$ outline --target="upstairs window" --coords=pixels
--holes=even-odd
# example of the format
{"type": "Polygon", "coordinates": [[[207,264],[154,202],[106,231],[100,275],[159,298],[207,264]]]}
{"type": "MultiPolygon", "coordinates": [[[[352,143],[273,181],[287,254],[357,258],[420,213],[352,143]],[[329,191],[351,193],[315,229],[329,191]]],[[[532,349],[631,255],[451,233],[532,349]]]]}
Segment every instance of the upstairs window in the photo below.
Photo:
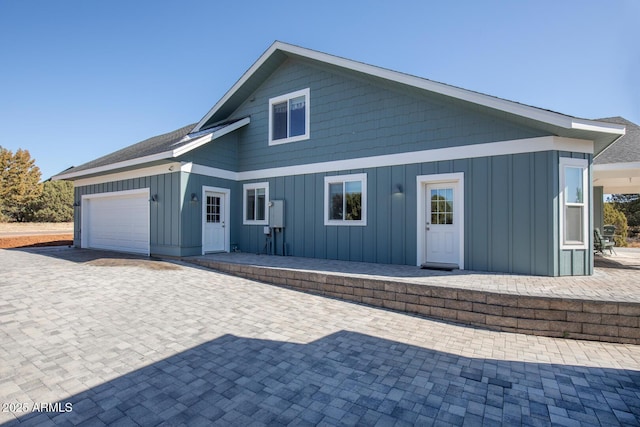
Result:
{"type": "Polygon", "coordinates": [[[588,179],[588,164],[586,160],[580,159],[560,158],[561,210],[561,229],[562,249],[587,249],[589,240],[588,225],[588,196],[589,192],[588,179]]]}
{"type": "Polygon", "coordinates": [[[267,209],[267,205],[269,198],[269,184],[265,182],[263,183],[258,183],[244,184],[243,189],[244,196],[243,203],[243,209],[244,213],[243,224],[248,225],[254,224],[257,225],[268,225],[267,209]]]}
{"type": "Polygon", "coordinates": [[[324,208],[325,220],[325,225],[353,225],[366,226],[366,174],[352,174],[354,175],[330,176],[325,177],[325,204],[324,208]]]}
{"type": "Polygon", "coordinates": [[[309,138],[309,89],[305,89],[274,98],[269,99],[269,145],[273,145],[297,141],[304,140],[309,138]]]}

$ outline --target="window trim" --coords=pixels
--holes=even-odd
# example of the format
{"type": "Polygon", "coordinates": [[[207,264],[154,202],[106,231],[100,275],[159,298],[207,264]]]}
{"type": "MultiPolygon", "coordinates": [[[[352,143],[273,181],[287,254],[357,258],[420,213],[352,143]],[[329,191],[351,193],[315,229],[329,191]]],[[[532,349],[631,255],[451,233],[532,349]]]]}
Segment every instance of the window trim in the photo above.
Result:
{"type": "Polygon", "coordinates": [[[323,205],[324,209],[324,226],[367,226],[367,173],[360,173],[358,174],[324,176],[324,201],[323,205]],[[355,181],[360,181],[362,186],[362,205],[361,220],[348,220],[344,219],[340,220],[333,220],[329,219],[329,185],[332,184],[349,182],[353,182],[355,181]]]}
{"type": "MultiPolygon", "coordinates": [[[[268,140],[269,146],[305,140],[310,138],[310,88],[303,89],[293,92],[269,99],[268,140]],[[304,95],[305,99],[305,134],[274,140],[273,137],[273,105],[299,97],[304,95]]],[[[289,114],[287,109],[287,119],[289,122],[289,114]]],[[[287,123],[287,134],[289,127],[287,123]]]]}
{"type": "Polygon", "coordinates": [[[560,186],[559,190],[560,210],[560,218],[559,222],[560,226],[560,248],[563,250],[571,250],[588,249],[591,241],[589,231],[590,193],[590,189],[588,177],[589,173],[589,165],[588,160],[561,157],[559,164],[560,169],[559,172],[560,177],[559,182],[560,186]],[[583,199],[582,203],[567,203],[565,191],[566,177],[566,168],[582,168],[582,177],[583,199]],[[582,207],[582,220],[583,224],[582,229],[583,237],[583,241],[566,241],[566,217],[567,207],[575,206],[582,207]]]}
{"type": "Polygon", "coordinates": [[[257,182],[253,183],[243,184],[243,225],[268,225],[269,219],[269,206],[268,208],[269,200],[269,182],[257,182]],[[252,190],[259,189],[264,187],[265,191],[265,220],[253,220],[247,219],[247,190],[252,190]]]}

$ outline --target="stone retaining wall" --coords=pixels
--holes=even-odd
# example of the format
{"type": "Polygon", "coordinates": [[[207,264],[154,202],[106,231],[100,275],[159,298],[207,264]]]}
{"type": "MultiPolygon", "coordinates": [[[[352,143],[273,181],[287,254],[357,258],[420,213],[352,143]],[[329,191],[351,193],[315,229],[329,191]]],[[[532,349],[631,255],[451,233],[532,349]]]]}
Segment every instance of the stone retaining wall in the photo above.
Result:
{"type": "Polygon", "coordinates": [[[640,344],[640,303],[609,302],[494,293],[490,292],[401,282],[397,281],[365,278],[349,276],[228,263],[198,259],[191,262],[229,274],[310,293],[317,294],[384,308],[496,330],[546,336],[635,344],[640,344]]]}

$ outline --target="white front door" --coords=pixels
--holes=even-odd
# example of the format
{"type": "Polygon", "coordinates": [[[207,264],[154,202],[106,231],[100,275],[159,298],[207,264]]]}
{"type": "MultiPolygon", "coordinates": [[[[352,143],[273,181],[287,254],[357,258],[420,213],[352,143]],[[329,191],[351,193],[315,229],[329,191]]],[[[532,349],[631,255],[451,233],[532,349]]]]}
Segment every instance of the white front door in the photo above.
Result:
{"type": "Polygon", "coordinates": [[[440,182],[427,184],[425,188],[425,251],[427,263],[452,264],[459,266],[460,240],[460,216],[457,210],[458,182],[440,182]]]}
{"type": "Polygon", "coordinates": [[[203,252],[208,252],[225,251],[227,246],[226,238],[225,221],[226,216],[225,195],[224,193],[205,191],[203,219],[203,252]]]}

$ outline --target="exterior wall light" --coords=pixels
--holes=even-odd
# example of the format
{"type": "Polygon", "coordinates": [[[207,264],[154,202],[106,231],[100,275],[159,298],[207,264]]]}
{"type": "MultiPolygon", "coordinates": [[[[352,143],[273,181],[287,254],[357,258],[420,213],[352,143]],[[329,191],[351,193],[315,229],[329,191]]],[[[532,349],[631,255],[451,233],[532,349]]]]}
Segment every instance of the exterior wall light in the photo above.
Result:
{"type": "Polygon", "coordinates": [[[199,199],[196,193],[192,193],[191,196],[191,202],[196,203],[200,200],[199,199]]]}
{"type": "Polygon", "coordinates": [[[157,203],[158,201],[158,196],[159,195],[155,194],[151,196],[151,200],[152,202],[157,203]]]}
{"type": "Polygon", "coordinates": [[[401,184],[396,184],[394,187],[392,195],[393,194],[402,194],[403,192],[403,188],[401,184]]]}

